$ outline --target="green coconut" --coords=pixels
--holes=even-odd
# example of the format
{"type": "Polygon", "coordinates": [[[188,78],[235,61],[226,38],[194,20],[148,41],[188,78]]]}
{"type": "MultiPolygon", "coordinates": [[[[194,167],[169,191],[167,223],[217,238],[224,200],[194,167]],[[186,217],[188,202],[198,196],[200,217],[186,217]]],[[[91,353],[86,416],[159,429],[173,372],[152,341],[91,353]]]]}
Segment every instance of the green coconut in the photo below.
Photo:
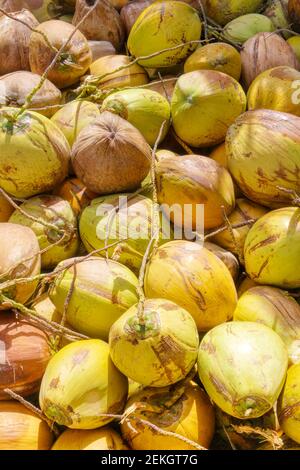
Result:
{"type": "MultiPolygon", "coordinates": [[[[140,195],[119,194],[100,197],[93,200],[91,204],[83,210],[80,219],[80,237],[88,252],[103,248],[107,245],[117,242],[121,242],[105,251],[99,252],[99,256],[106,256],[125,265],[137,274],[141,266],[142,260],[152,235],[152,226],[154,205],[151,199],[140,195]]],[[[172,230],[171,225],[163,214],[160,214],[161,227],[159,245],[172,238],[172,230]]]]}
{"type": "Polygon", "coordinates": [[[266,284],[291,289],[300,287],[300,208],[292,207],[287,207],[269,212],[258,220],[249,231],[245,243],[244,252],[246,272],[250,278],[259,284],[266,284]]]}
{"type": "Polygon", "coordinates": [[[199,343],[199,338],[195,322],[188,312],[174,303],[163,299],[148,299],[144,302],[142,320],[138,315],[138,306],[134,305],[126,312],[112,325],[109,336],[110,354],[115,365],[127,377],[143,385],[154,387],[161,387],[170,385],[177,382],[186,377],[196,362],[199,343]]]}
{"type": "Polygon", "coordinates": [[[233,322],[221,324],[209,331],[201,341],[198,357],[198,371],[200,379],[210,397],[218,407],[228,414],[240,419],[246,419],[257,418],[263,415],[273,407],[279,395],[284,384],[288,363],[288,356],[286,348],[281,338],[270,328],[256,322],[233,322]]]}
{"type": "Polygon", "coordinates": [[[233,19],[245,14],[257,12],[264,4],[266,0],[201,0],[204,7],[206,14],[216,22],[223,26],[233,19]]]}
{"type": "Polygon", "coordinates": [[[243,43],[256,34],[260,32],[271,32],[275,30],[275,28],[271,20],[267,16],[260,14],[256,14],[254,13],[252,14],[243,15],[233,20],[227,24],[224,28],[224,32],[225,38],[231,41],[239,43],[243,43]]]}
{"type": "Polygon", "coordinates": [[[137,58],[157,53],[154,57],[139,60],[138,63],[143,66],[150,68],[154,68],[169,67],[180,63],[197,47],[197,43],[193,44],[189,43],[191,41],[199,41],[201,36],[201,22],[197,11],[188,4],[178,1],[165,1],[154,3],[148,7],[139,15],[132,28],[129,35],[127,45],[129,51],[131,55],[137,58]],[[175,46],[188,43],[174,50],[158,53],[163,49],[175,47],[175,46]]]}
{"type": "Polygon", "coordinates": [[[109,95],[104,101],[101,110],[108,111],[117,114],[128,121],[140,131],[149,145],[153,146],[157,141],[163,122],[164,124],[158,144],[164,139],[168,131],[170,124],[170,106],[166,98],[154,91],[140,88],[133,88],[119,91],[109,95]]]}
{"type": "Polygon", "coordinates": [[[287,348],[289,356],[290,363],[296,363],[300,362],[300,307],[296,300],[285,291],[273,287],[263,286],[257,286],[248,290],[239,298],[233,318],[237,321],[253,321],[264,324],[274,330],[281,337],[287,348]]]}
{"type": "Polygon", "coordinates": [[[14,211],[9,220],[10,222],[30,227],[36,235],[38,239],[40,250],[48,250],[42,253],[41,258],[42,268],[46,269],[50,269],[56,266],[59,262],[76,255],[79,246],[79,242],[77,232],[77,219],[68,201],[57,196],[49,195],[41,195],[29,199],[21,204],[22,213],[18,210],[14,211]],[[25,215],[26,214],[42,221],[46,224],[50,224],[50,226],[46,226],[41,223],[32,220],[25,215]],[[55,245],[50,248],[54,243],[55,245]]]}
{"type": "Polygon", "coordinates": [[[82,333],[94,338],[98,338],[106,340],[111,326],[126,310],[137,302],[137,295],[136,290],[138,283],[136,276],[126,267],[115,261],[92,257],[84,261],[80,258],[76,258],[60,263],[57,268],[58,274],[49,292],[50,299],[60,313],[64,312],[66,299],[69,294],[72,283],[74,282],[74,289],[67,310],[66,319],[70,326],[82,333]],[[75,269],[74,264],[77,260],[75,269]],[[62,270],[63,266],[67,269],[62,270]]]}

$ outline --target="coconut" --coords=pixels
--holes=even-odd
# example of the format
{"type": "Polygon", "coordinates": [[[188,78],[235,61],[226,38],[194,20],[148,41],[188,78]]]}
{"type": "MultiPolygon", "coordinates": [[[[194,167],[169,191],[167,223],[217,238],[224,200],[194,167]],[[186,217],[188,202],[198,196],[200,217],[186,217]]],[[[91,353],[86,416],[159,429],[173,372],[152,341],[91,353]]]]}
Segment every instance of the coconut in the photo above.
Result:
{"type": "MultiPolygon", "coordinates": [[[[41,265],[38,241],[33,231],[29,228],[20,225],[8,223],[0,223],[0,239],[1,243],[0,264],[0,274],[2,282],[9,281],[20,278],[33,277],[39,274],[41,265]]],[[[34,292],[37,285],[37,281],[33,282],[28,282],[13,285],[3,290],[1,293],[14,301],[25,304],[34,292]]],[[[1,308],[10,308],[10,305],[1,303],[1,308]]]]}
{"type": "Polygon", "coordinates": [[[258,286],[250,289],[243,294],[238,301],[236,309],[234,313],[234,320],[239,321],[253,321],[264,324],[274,330],[281,337],[287,348],[289,356],[290,363],[296,363],[300,362],[300,306],[293,297],[289,296],[287,292],[281,290],[276,288],[264,286],[258,286]]]}
{"type": "MultiPolygon", "coordinates": [[[[152,200],[141,195],[120,194],[118,195],[111,195],[94,199],[90,205],[84,209],[80,218],[80,237],[88,252],[100,249],[117,242],[120,242],[107,250],[98,253],[101,256],[106,256],[125,265],[138,275],[142,261],[152,235],[152,230],[154,207],[152,200]]],[[[169,240],[172,236],[170,224],[167,218],[160,214],[161,228],[159,240],[160,244],[169,240]]]]}
{"type": "Polygon", "coordinates": [[[234,281],[237,281],[239,273],[239,262],[235,255],[229,251],[226,250],[216,244],[208,242],[204,242],[204,248],[205,248],[214,254],[225,264],[229,271],[234,281]]]}
{"type": "Polygon", "coordinates": [[[88,43],[92,53],[92,60],[93,62],[102,57],[103,57],[116,54],[116,51],[113,45],[108,41],[97,41],[89,40],[88,43]]]}
{"type": "Polygon", "coordinates": [[[258,75],[266,70],[283,65],[297,69],[299,69],[299,63],[293,50],[287,42],[280,36],[274,33],[258,33],[245,42],[241,51],[242,69],[242,78],[247,89],[258,75]]]}
{"type": "Polygon", "coordinates": [[[77,178],[69,178],[61,184],[54,189],[54,194],[69,202],[73,211],[78,216],[84,208],[89,205],[92,199],[96,198],[96,194],[88,190],[84,184],[77,178]]]}
{"type": "MultiPolygon", "coordinates": [[[[23,106],[28,95],[39,83],[41,79],[39,75],[26,71],[18,71],[0,77],[0,106],[6,106],[19,107],[23,106]]],[[[47,117],[51,117],[57,110],[61,99],[61,92],[50,81],[46,79],[42,86],[34,96],[30,104],[30,110],[34,110],[47,117]]]]}
{"type": "Polygon", "coordinates": [[[224,73],[212,70],[198,70],[180,76],[176,84],[171,103],[171,110],[173,122],[173,126],[176,133],[184,142],[195,147],[202,147],[215,145],[224,141],[228,128],[235,120],[238,116],[246,110],[246,96],[241,86],[235,79],[224,73]]]}
{"type": "Polygon", "coordinates": [[[226,151],[226,147],[225,143],[221,143],[223,144],[220,144],[213,149],[209,155],[209,157],[216,161],[219,164],[227,169],[228,169],[228,161],[226,151]]]}
{"type": "Polygon", "coordinates": [[[248,233],[245,243],[245,248],[244,252],[246,271],[249,277],[259,284],[266,284],[291,289],[300,287],[300,273],[298,268],[300,264],[300,208],[287,207],[272,211],[260,218],[253,226],[248,233]]]}
{"type": "Polygon", "coordinates": [[[298,36],[291,36],[287,41],[287,42],[293,50],[299,62],[300,60],[300,37],[298,36]]]}
{"type": "Polygon", "coordinates": [[[170,102],[173,94],[176,83],[178,78],[170,75],[165,76],[159,80],[154,80],[143,87],[147,89],[158,92],[159,93],[170,102]]]}
{"type": "MultiPolygon", "coordinates": [[[[63,88],[71,85],[77,82],[82,75],[87,71],[92,61],[92,55],[87,40],[79,30],[74,33],[75,27],[68,23],[58,20],[51,20],[45,22],[38,26],[37,30],[45,34],[52,46],[59,50],[62,47],[68,37],[73,33],[72,37],[64,48],[63,52],[61,52],[56,63],[47,74],[47,78],[55,84],[59,88],[63,88]]],[[[55,50],[48,45],[42,35],[35,32],[30,35],[29,52],[29,59],[31,71],[40,75],[42,75],[53,60],[56,54],[55,50]]]]}
{"type": "Polygon", "coordinates": [[[55,306],[50,299],[48,293],[44,293],[42,296],[38,297],[36,301],[32,304],[32,309],[36,311],[37,315],[45,319],[49,322],[52,322],[61,323],[62,318],[62,314],[57,310],[55,306]]]}
{"type": "Polygon", "coordinates": [[[166,157],[158,161],[156,165],[156,179],[159,204],[163,204],[163,209],[178,228],[184,227],[185,231],[193,229],[203,230],[203,221],[205,229],[215,228],[223,223],[224,219],[223,209],[228,215],[232,212],[235,202],[233,182],[228,171],[210,158],[198,155],[189,155],[181,157],[166,157]],[[204,208],[204,214],[200,213],[202,204],[204,208]],[[189,209],[185,206],[186,204],[190,204],[189,209]]]}
{"type": "Polygon", "coordinates": [[[300,31],[300,4],[298,0],[289,0],[288,3],[288,11],[289,19],[291,20],[293,29],[298,32],[300,31]]]}
{"type": "Polygon", "coordinates": [[[68,201],[53,195],[41,195],[29,199],[21,204],[21,208],[25,214],[16,209],[9,220],[10,222],[30,227],[36,235],[39,243],[40,249],[44,251],[41,256],[42,269],[49,269],[53,268],[61,261],[75,255],[78,249],[79,244],[77,232],[77,219],[68,201]],[[36,219],[40,220],[47,224],[51,224],[50,228],[36,221],[33,221],[24,214],[32,216],[36,219]],[[58,243],[60,239],[62,243],[58,243]]]}
{"type": "Polygon", "coordinates": [[[71,24],[72,24],[73,16],[72,14],[64,14],[66,15],[59,16],[59,20],[62,21],[67,22],[71,24]]]}
{"type": "Polygon", "coordinates": [[[44,375],[40,389],[39,400],[41,409],[46,416],[59,424],[64,425],[72,429],[95,429],[108,423],[114,419],[103,415],[122,413],[127,397],[128,381],[114,366],[109,356],[109,346],[103,341],[94,339],[77,341],[70,344],[61,349],[49,362],[44,375]]]}
{"type": "Polygon", "coordinates": [[[159,389],[151,388],[144,389],[136,394],[128,400],[125,411],[128,411],[128,418],[122,422],[121,426],[122,434],[133,450],[194,450],[195,446],[181,440],[175,436],[164,436],[140,420],[145,420],[165,431],[175,433],[188,439],[206,448],[209,448],[214,432],[214,410],[210,401],[206,394],[196,383],[185,381],[175,385],[159,389]]]}
{"type": "Polygon", "coordinates": [[[79,29],[88,40],[107,41],[111,42],[115,48],[115,49],[120,50],[124,42],[125,34],[124,26],[119,14],[109,1],[105,0],[97,0],[97,5],[95,8],[95,0],[77,0],[76,3],[75,13],[73,19],[73,25],[75,26],[79,25],[79,29]],[[86,19],[82,19],[87,15],[86,19]]]}
{"type": "Polygon", "coordinates": [[[69,324],[75,329],[82,333],[95,338],[107,339],[109,331],[111,326],[126,310],[137,302],[137,295],[136,290],[138,283],[136,276],[126,267],[117,262],[100,258],[92,257],[84,261],[80,258],[75,258],[62,263],[58,265],[58,274],[49,292],[50,299],[60,313],[64,313],[64,307],[72,282],[74,282],[74,287],[71,299],[68,305],[66,317],[69,324]],[[74,265],[77,259],[76,276],[74,265]],[[67,269],[61,271],[64,266],[67,269]]]}
{"type": "Polygon", "coordinates": [[[233,20],[226,25],[223,30],[225,38],[230,41],[239,43],[243,43],[249,39],[256,34],[262,32],[273,32],[275,29],[273,24],[271,20],[267,16],[260,14],[256,14],[254,13],[241,16],[233,20]]]}
{"type": "Polygon", "coordinates": [[[19,110],[15,108],[1,108],[0,113],[0,186],[6,191],[16,197],[23,198],[51,190],[67,176],[68,171],[70,148],[62,132],[47,118],[35,112],[25,111],[15,120],[15,115],[19,110]]]}
{"type": "Polygon", "coordinates": [[[200,379],[210,397],[221,410],[232,416],[241,419],[249,419],[261,417],[273,407],[281,391],[285,380],[288,363],[287,351],[283,342],[279,335],[265,325],[253,322],[232,322],[221,324],[209,331],[201,341],[198,357],[198,371],[200,379]]]}
{"type": "Polygon", "coordinates": [[[202,0],[202,1],[206,14],[216,22],[223,26],[227,24],[230,21],[244,14],[256,12],[263,6],[264,0],[202,0]]]}
{"type": "Polygon", "coordinates": [[[238,287],[238,297],[240,298],[244,293],[245,292],[254,287],[258,286],[258,284],[247,276],[245,274],[244,277],[242,281],[240,283],[238,287]]]}
{"type": "MultiPolygon", "coordinates": [[[[55,0],[38,0],[40,1],[32,0],[0,0],[0,5],[5,11],[9,13],[14,12],[20,12],[20,10],[25,9],[29,10],[40,23],[51,19],[59,14],[61,10],[61,5],[55,0]]],[[[0,17],[2,14],[0,11],[0,17]]]]}
{"type": "Polygon", "coordinates": [[[195,322],[188,312],[173,302],[162,299],[147,299],[142,308],[142,319],[138,315],[138,305],[134,305],[129,309],[112,325],[109,336],[110,355],[117,368],[129,378],[143,385],[154,387],[164,387],[175,383],[185,378],[196,362],[199,339],[195,322]]]}
{"type": "Polygon", "coordinates": [[[129,3],[122,8],[121,11],[120,15],[126,30],[127,36],[128,36],[134,24],[139,16],[152,2],[151,0],[144,0],[146,1],[141,1],[129,3]]]}
{"type": "Polygon", "coordinates": [[[13,212],[14,210],[13,206],[10,203],[5,197],[1,195],[0,198],[0,222],[8,222],[9,218],[13,212]]]}
{"type": "Polygon", "coordinates": [[[0,317],[0,333],[1,355],[0,394],[0,400],[6,400],[10,398],[4,390],[8,388],[22,396],[26,396],[31,395],[39,390],[41,380],[51,355],[50,349],[48,343],[48,336],[43,331],[29,323],[26,319],[18,318],[17,315],[10,312],[1,312],[0,317]]]}
{"type": "MultiPolygon", "coordinates": [[[[264,10],[263,14],[269,18],[270,18],[273,24],[277,30],[290,29],[290,24],[288,18],[288,0],[272,0],[267,4],[267,8],[264,10]]],[[[288,31],[281,31],[281,32],[286,39],[291,35],[288,31]]]]}
{"type": "Polygon", "coordinates": [[[15,401],[0,401],[0,432],[1,436],[0,445],[0,450],[9,450],[13,451],[22,450],[49,450],[53,441],[53,434],[45,421],[35,413],[29,410],[22,404],[15,401]]]}
{"type": "Polygon", "coordinates": [[[168,67],[181,63],[196,47],[196,43],[191,45],[189,41],[196,41],[200,40],[201,32],[201,23],[197,11],[193,8],[185,3],[178,1],[164,1],[154,3],[148,7],[139,15],[132,28],[129,35],[127,45],[130,54],[136,58],[157,53],[164,49],[187,43],[180,48],[173,50],[160,53],[151,58],[144,59],[138,61],[140,65],[151,68],[168,67]]]}
{"type": "Polygon", "coordinates": [[[29,59],[29,43],[31,31],[28,27],[18,21],[19,20],[28,24],[32,28],[36,28],[39,24],[35,17],[28,10],[22,10],[22,11],[10,14],[14,18],[10,18],[4,15],[0,17],[0,35],[1,39],[0,46],[0,75],[6,74],[20,70],[30,70],[29,59]]]}
{"type": "Polygon", "coordinates": [[[99,118],[95,119],[94,123],[84,128],[76,139],[72,149],[72,161],[74,170],[77,176],[86,186],[90,190],[99,194],[107,194],[135,190],[147,175],[150,169],[151,153],[151,149],[139,131],[131,124],[115,114],[108,112],[103,112],[99,118]]]}
{"type": "Polygon", "coordinates": [[[300,84],[300,72],[288,66],[280,66],[268,70],[258,75],[251,85],[248,91],[248,109],[270,109],[293,114],[300,117],[300,101],[298,87],[295,88],[295,84],[300,84]]]}
{"type": "Polygon", "coordinates": [[[100,116],[100,112],[97,106],[93,103],[86,101],[72,101],[65,104],[62,108],[58,110],[52,118],[52,122],[53,122],[58,126],[65,136],[69,143],[71,147],[82,129],[86,127],[90,124],[94,122],[97,117],[100,116]]]}
{"type": "Polygon", "coordinates": [[[101,111],[109,111],[125,119],[140,131],[149,145],[153,146],[157,141],[161,128],[162,130],[158,144],[164,139],[168,131],[170,124],[170,106],[166,98],[154,91],[146,89],[136,88],[119,91],[109,95],[103,102],[101,111]]]}
{"type": "Polygon", "coordinates": [[[300,427],[299,423],[300,415],[300,364],[291,366],[287,373],[287,378],[280,401],[279,410],[279,419],[282,430],[287,436],[300,445],[300,427]]]}
{"type": "Polygon", "coordinates": [[[148,298],[154,298],[158,297],[165,298],[176,303],[188,311],[193,317],[199,331],[206,331],[219,324],[231,319],[237,302],[237,296],[235,286],[231,275],[224,263],[214,254],[199,244],[187,241],[177,240],[165,244],[153,253],[147,265],[144,284],[145,293],[148,298]]]}
{"type": "Polygon", "coordinates": [[[132,87],[142,85],[148,83],[149,80],[146,72],[142,67],[137,64],[129,65],[132,61],[128,56],[122,55],[108,55],[97,60],[90,65],[90,73],[99,78],[98,87],[101,89],[115,89],[127,87],[132,87]],[[119,69],[122,70],[115,71],[119,69]]]}
{"type": "Polygon", "coordinates": [[[58,438],[50,450],[65,450],[69,451],[71,450],[75,451],[82,450],[95,450],[118,451],[128,450],[128,448],[123,441],[121,437],[113,428],[108,427],[104,427],[99,429],[86,430],[70,429],[65,430],[58,438]]]}
{"type": "Polygon", "coordinates": [[[207,44],[199,48],[189,56],[184,65],[184,72],[186,73],[198,70],[213,70],[225,73],[233,77],[234,79],[239,80],[241,73],[241,60],[239,52],[232,46],[228,44],[220,42],[207,44]]]}
{"type": "Polygon", "coordinates": [[[287,113],[270,110],[254,110],[246,113],[239,117],[229,129],[226,139],[226,147],[229,170],[244,194],[254,202],[271,207],[286,206],[291,203],[292,196],[285,190],[300,191],[300,185],[299,173],[300,159],[299,147],[300,141],[300,118],[287,113]]]}
{"type": "MultiPolygon", "coordinates": [[[[243,252],[246,237],[251,227],[251,224],[237,228],[233,228],[231,232],[227,229],[219,233],[212,238],[213,241],[222,247],[237,255],[243,252]]],[[[235,208],[228,218],[231,225],[235,225],[252,220],[256,221],[257,220],[268,212],[267,209],[244,198],[236,199],[236,204],[235,208]]]]}

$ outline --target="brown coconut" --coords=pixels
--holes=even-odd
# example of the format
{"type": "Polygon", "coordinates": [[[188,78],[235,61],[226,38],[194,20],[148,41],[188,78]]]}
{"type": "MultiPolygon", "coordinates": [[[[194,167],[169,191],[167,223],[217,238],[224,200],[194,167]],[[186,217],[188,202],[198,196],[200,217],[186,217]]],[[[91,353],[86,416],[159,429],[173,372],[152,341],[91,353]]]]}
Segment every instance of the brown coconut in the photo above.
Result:
{"type": "Polygon", "coordinates": [[[153,2],[149,0],[142,0],[144,1],[133,2],[126,5],[121,9],[121,13],[120,14],[126,30],[127,36],[128,36],[130,32],[133,25],[140,14],[153,2]]]}
{"type": "Polygon", "coordinates": [[[110,55],[115,55],[116,51],[114,47],[110,42],[106,41],[99,41],[89,40],[88,43],[92,53],[92,60],[93,62],[102,57],[104,57],[110,55]]]}

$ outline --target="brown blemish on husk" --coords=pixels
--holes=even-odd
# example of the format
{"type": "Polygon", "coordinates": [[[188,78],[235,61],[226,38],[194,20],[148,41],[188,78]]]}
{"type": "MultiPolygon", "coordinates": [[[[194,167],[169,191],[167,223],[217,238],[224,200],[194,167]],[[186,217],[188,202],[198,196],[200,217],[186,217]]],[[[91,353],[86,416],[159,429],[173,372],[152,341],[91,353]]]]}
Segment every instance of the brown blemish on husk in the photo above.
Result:
{"type": "Polygon", "coordinates": [[[217,378],[211,373],[209,373],[209,378],[211,382],[215,388],[217,392],[223,396],[224,400],[229,402],[231,403],[233,402],[232,398],[230,394],[227,390],[225,385],[217,378]]]}
{"type": "Polygon", "coordinates": [[[268,245],[277,241],[280,237],[280,235],[279,234],[275,234],[267,238],[256,244],[249,249],[249,253],[251,253],[255,251],[255,250],[268,245]]]}

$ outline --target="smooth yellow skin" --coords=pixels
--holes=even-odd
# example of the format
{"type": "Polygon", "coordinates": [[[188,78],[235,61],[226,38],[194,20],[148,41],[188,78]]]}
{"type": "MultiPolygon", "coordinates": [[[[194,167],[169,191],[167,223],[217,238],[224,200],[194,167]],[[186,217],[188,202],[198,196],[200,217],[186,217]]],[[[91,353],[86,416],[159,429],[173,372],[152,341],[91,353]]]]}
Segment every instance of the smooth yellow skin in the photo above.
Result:
{"type": "MultiPolygon", "coordinates": [[[[130,54],[137,58],[142,56],[146,56],[177,45],[187,42],[200,40],[202,25],[197,11],[186,3],[166,1],[167,2],[157,2],[149,6],[141,13],[131,29],[128,39],[127,46],[130,54]]],[[[138,61],[140,65],[150,68],[170,67],[179,63],[185,59],[189,53],[197,47],[197,44],[190,44],[176,50],[164,52],[154,57],[138,61]]]]}
{"type": "Polygon", "coordinates": [[[175,437],[162,435],[144,423],[139,422],[138,418],[144,419],[166,431],[173,432],[193,441],[206,448],[209,448],[214,432],[214,410],[209,398],[203,390],[196,384],[188,381],[183,383],[179,382],[176,386],[161,388],[158,390],[151,388],[146,388],[138,393],[128,400],[125,411],[130,409],[135,410],[127,415],[129,420],[123,422],[121,426],[122,434],[129,443],[131,448],[135,450],[195,450],[194,446],[175,437]],[[139,432],[132,432],[136,428],[139,432]]]}
{"type": "Polygon", "coordinates": [[[263,6],[264,2],[263,0],[203,0],[203,5],[205,9],[207,15],[218,23],[222,26],[226,25],[230,21],[242,15],[250,13],[256,12],[263,6]]]}
{"type": "Polygon", "coordinates": [[[286,381],[281,398],[279,409],[279,419],[281,427],[285,434],[299,444],[300,444],[300,364],[296,364],[289,368],[286,381]]]}
{"type": "Polygon", "coordinates": [[[128,448],[123,441],[121,437],[114,429],[108,427],[104,427],[100,429],[88,430],[80,430],[66,429],[58,438],[50,450],[122,450],[128,450],[128,448]]]}
{"type": "Polygon", "coordinates": [[[130,379],[146,386],[161,387],[173,384],[184,378],[190,371],[196,362],[199,340],[197,329],[194,320],[187,311],[170,301],[155,298],[145,300],[143,315],[145,320],[145,333],[137,315],[137,305],[133,306],[126,312],[112,325],[109,336],[110,355],[117,368],[130,379]]]}
{"type": "Polygon", "coordinates": [[[258,220],[249,231],[245,243],[244,255],[246,271],[249,277],[259,284],[273,285],[279,287],[291,289],[300,288],[300,209],[295,207],[287,207],[270,212],[258,220]]]}
{"type": "Polygon", "coordinates": [[[300,362],[300,306],[293,297],[289,296],[287,292],[281,290],[276,288],[264,286],[259,286],[248,289],[239,299],[233,317],[234,321],[254,321],[265,325],[271,328],[281,337],[287,348],[289,356],[290,363],[296,363],[300,362]]]}
{"type": "Polygon", "coordinates": [[[1,436],[0,443],[0,450],[10,450],[14,451],[19,450],[49,450],[53,441],[53,436],[50,429],[44,420],[30,411],[23,405],[15,401],[0,401],[0,432],[1,436]]]}
{"type": "MultiPolygon", "coordinates": [[[[234,225],[245,222],[252,219],[257,220],[268,212],[266,208],[250,201],[245,198],[236,199],[236,204],[235,208],[228,217],[231,225],[234,225]]],[[[211,238],[212,241],[235,254],[239,254],[243,253],[246,237],[250,229],[251,225],[238,228],[232,228],[235,241],[233,240],[232,236],[227,229],[211,238]]]]}
{"type": "MultiPolygon", "coordinates": [[[[87,260],[77,264],[76,269],[76,278],[73,293],[70,301],[68,305],[67,316],[67,320],[70,325],[78,331],[93,338],[99,338],[107,340],[110,329],[113,323],[130,307],[136,303],[138,299],[136,291],[138,283],[137,277],[125,266],[117,262],[98,257],[92,257],[87,260]]],[[[74,268],[70,267],[58,276],[49,293],[50,298],[60,313],[64,313],[64,306],[74,275],[74,268]]]]}
{"type": "Polygon", "coordinates": [[[100,89],[112,89],[117,88],[132,87],[147,84],[149,80],[147,73],[140,65],[134,64],[129,66],[131,59],[125,55],[111,55],[102,57],[93,62],[90,67],[90,74],[98,77],[102,77],[97,84],[100,89]],[[111,72],[120,68],[121,70],[111,73],[111,72]],[[126,64],[127,67],[122,69],[126,64]]]}
{"type": "Polygon", "coordinates": [[[154,91],[145,89],[132,89],[122,90],[109,95],[103,102],[101,110],[104,110],[112,112],[127,120],[140,131],[150,146],[154,146],[157,141],[161,128],[162,128],[161,136],[158,142],[159,144],[165,138],[170,126],[170,106],[166,98],[154,91]],[[163,122],[164,124],[162,129],[163,122]]]}
{"type": "Polygon", "coordinates": [[[241,58],[239,52],[232,46],[226,43],[217,42],[217,43],[208,44],[198,48],[195,52],[189,56],[184,65],[184,74],[196,70],[214,70],[225,73],[233,77],[234,79],[239,80],[241,73],[241,58]]]}
{"type": "Polygon", "coordinates": [[[151,257],[147,266],[144,283],[145,293],[148,298],[165,298],[176,303],[185,309],[193,316],[199,331],[206,331],[215,326],[231,319],[237,302],[237,296],[235,286],[231,274],[223,262],[215,255],[197,243],[177,240],[168,243],[159,248],[151,257]]]}
{"type": "Polygon", "coordinates": [[[224,73],[213,70],[198,70],[181,75],[176,84],[172,98],[171,105],[171,110],[173,122],[173,126],[176,133],[183,141],[192,146],[197,147],[213,146],[224,141],[229,126],[234,122],[236,118],[246,110],[246,96],[241,86],[235,79],[224,73]]]}
{"type": "Polygon", "coordinates": [[[300,37],[298,36],[293,36],[288,39],[287,38],[287,43],[291,46],[298,60],[300,61],[300,37]]]}
{"type": "Polygon", "coordinates": [[[293,114],[300,117],[300,93],[297,93],[297,88],[300,89],[300,72],[290,67],[284,66],[280,66],[268,70],[258,75],[252,83],[248,91],[247,97],[248,99],[248,109],[270,109],[293,114]],[[298,83],[298,88],[293,85],[298,83]]]}
{"type": "Polygon", "coordinates": [[[72,146],[76,138],[80,131],[94,121],[100,114],[99,108],[93,103],[86,101],[73,101],[66,104],[61,108],[52,116],[51,121],[55,123],[60,129],[63,133],[68,141],[69,145],[72,146]]]}
{"type": "Polygon", "coordinates": [[[31,198],[21,204],[21,207],[24,212],[46,223],[50,223],[59,229],[68,231],[65,236],[64,240],[60,243],[50,248],[49,247],[61,238],[62,234],[46,227],[39,222],[33,221],[16,209],[8,221],[30,227],[37,237],[39,244],[41,250],[48,249],[41,256],[41,264],[43,269],[50,269],[55,267],[59,262],[76,255],[79,245],[79,240],[77,232],[77,219],[68,201],[66,201],[57,196],[42,195],[31,198]]]}
{"type": "Polygon", "coordinates": [[[262,32],[271,32],[275,30],[275,28],[272,22],[269,18],[262,14],[251,13],[249,14],[240,16],[227,24],[226,25],[223,31],[227,39],[237,43],[243,43],[256,34],[262,32]]]}
{"type": "Polygon", "coordinates": [[[235,321],[219,325],[208,332],[201,341],[198,357],[198,371],[200,379],[210,397],[221,410],[230,415],[242,419],[259,418],[272,408],[280,393],[285,380],[288,363],[288,356],[286,348],[281,338],[270,328],[258,323],[235,321]]]}
{"type": "Polygon", "coordinates": [[[58,127],[47,118],[38,113],[31,111],[27,111],[19,117],[11,132],[7,121],[6,114],[11,115],[19,111],[15,108],[0,108],[0,184],[3,189],[15,197],[25,198],[51,190],[67,176],[70,153],[70,148],[63,134],[58,127]]]}
{"type": "Polygon", "coordinates": [[[114,366],[109,356],[109,345],[103,341],[95,339],[72,342],[60,350],[49,362],[41,384],[39,399],[40,406],[45,415],[59,424],[65,425],[72,429],[94,429],[104,425],[113,420],[113,418],[102,416],[108,413],[117,414],[122,412],[127,397],[128,381],[114,366]]]}

